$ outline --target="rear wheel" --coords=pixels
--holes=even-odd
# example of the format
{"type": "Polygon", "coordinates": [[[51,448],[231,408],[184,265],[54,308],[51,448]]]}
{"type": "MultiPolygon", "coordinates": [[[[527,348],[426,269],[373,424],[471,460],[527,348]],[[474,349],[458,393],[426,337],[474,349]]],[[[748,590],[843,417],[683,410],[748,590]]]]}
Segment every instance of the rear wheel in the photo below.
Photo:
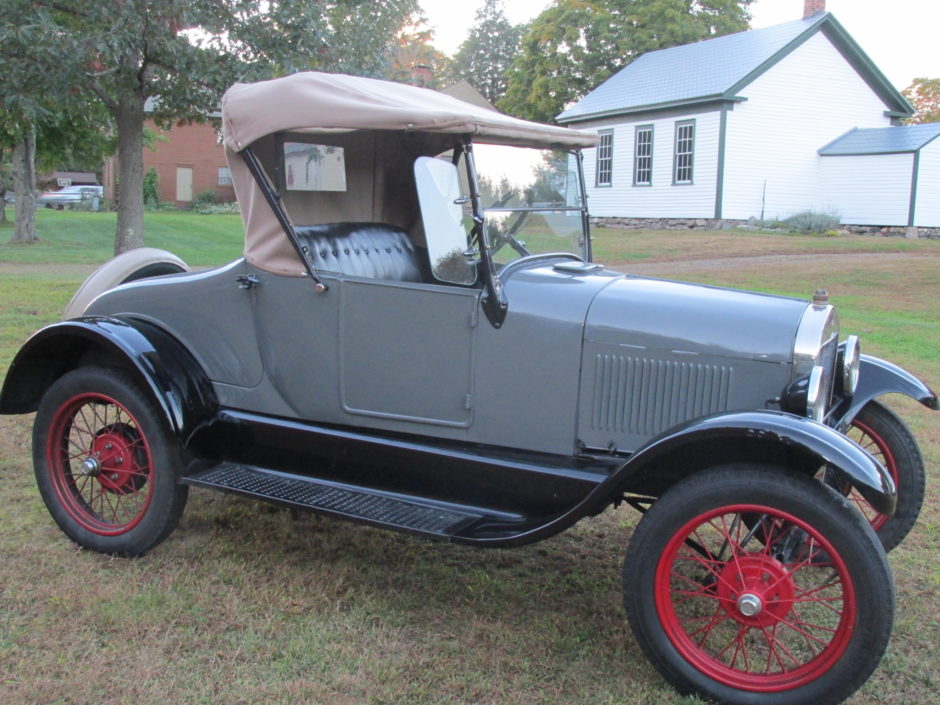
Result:
{"type": "Polygon", "coordinates": [[[625,607],[636,638],[655,667],[682,692],[694,692],[718,702],[746,705],[822,705],[841,702],[865,682],[884,654],[893,621],[893,587],[885,555],[872,530],[846,500],[814,480],[776,468],[744,465],[718,468],[700,473],[676,485],[655,503],[637,527],[628,550],[623,576],[625,607]]]}
{"type": "Polygon", "coordinates": [[[164,539],[174,528],[185,505],[188,487],[177,483],[180,466],[179,449],[152,403],[123,371],[81,367],[58,379],[43,397],[35,421],[33,436],[34,466],[38,485],[46,506],[62,530],[79,545],[99,552],[127,556],[140,555],[164,539]]]}
{"type": "Polygon", "coordinates": [[[863,514],[875,530],[887,552],[900,544],[914,526],[919,515],[925,494],[925,471],[922,457],[915,439],[905,423],[891,410],[877,401],[871,401],[863,407],[852,423],[846,435],[857,442],[885,466],[894,481],[897,491],[897,509],[891,517],[880,513],[867,502],[858,491],[850,487],[840,488],[863,514]]]}

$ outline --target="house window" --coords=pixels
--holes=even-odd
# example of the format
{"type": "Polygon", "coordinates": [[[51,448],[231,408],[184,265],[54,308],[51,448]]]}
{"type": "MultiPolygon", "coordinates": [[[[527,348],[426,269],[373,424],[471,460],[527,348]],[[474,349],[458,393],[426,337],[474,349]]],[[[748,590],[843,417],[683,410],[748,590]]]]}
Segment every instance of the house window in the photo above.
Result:
{"type": "Polygon", "coordinates": [[[612,183],[612,160],[613,138],[613,131],[608,130],[599,132],[600,141],[597,150],[596,186],[610,186],[612,183]]]}
{"type": "Polygon", "coordinates": [[[695,120],[676,122],[673,184],[691,184],[693,180],[693,163],[695,120]]]}
{"type": "Polygon", "coordinates": [[[634,186],[648,186],[652,184],[652,157],[653,135],[653,125],[635,127],[634,182],[634,186]]]}
{"type": "Polygon", "coordinates": [[[218,167],[218,185],[232,185],[232,181],[230,172],[229,168],[225,167],[218,167]]]}

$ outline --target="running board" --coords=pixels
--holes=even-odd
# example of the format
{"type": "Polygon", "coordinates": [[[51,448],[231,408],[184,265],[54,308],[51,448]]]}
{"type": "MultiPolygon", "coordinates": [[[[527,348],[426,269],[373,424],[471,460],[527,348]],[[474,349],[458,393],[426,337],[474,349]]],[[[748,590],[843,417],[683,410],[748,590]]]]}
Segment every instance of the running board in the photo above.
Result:
{"type": "Polygon", "coordinates": [[[487,516],[481,511],[467,507],[454,508],[443,503],[410,496],[404,496],[233,463],[223,463],[210,469],[181,479],[185,484],[222,490],[380,527],[429,537],[446,539],[487,516]]]}

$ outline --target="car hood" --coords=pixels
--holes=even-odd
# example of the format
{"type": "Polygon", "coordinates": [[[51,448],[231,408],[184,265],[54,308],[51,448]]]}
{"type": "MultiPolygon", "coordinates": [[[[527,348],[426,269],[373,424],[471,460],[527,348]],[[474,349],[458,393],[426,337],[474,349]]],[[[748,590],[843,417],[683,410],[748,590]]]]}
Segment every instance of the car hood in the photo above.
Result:
{"type": "Polygon", "coordinates": [[[594,298],[586,317],[585,342],[676,354],[691,354],[712,357],[787,363],[791,361],[796,332],[808,302],[804,300],[627,275],[609,282],[594,298]]]}

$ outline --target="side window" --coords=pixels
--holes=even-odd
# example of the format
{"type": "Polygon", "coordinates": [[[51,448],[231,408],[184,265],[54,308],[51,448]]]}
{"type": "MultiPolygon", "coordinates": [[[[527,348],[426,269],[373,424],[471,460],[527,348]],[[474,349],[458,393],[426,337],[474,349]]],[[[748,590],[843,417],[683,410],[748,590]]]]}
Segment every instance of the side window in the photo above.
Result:
{"type": "Polygon", "coordinates": [[[633,186],[652,186],[653,125],[636,126],[635,133],[634,175],[633,186]]]}
{"type": "Polygon", "coordinates": [[[606,130],[598,133],[600,138],[600,142],[597,148],[596,167],[596,186],[612,186],[613,130],[606,130]]]}
{"type": "Polygon", "coordinates": [[[675,127],[674,171],[673,184],[692,184],[693,178],[695,120],[676,122],[675,127]]]}

